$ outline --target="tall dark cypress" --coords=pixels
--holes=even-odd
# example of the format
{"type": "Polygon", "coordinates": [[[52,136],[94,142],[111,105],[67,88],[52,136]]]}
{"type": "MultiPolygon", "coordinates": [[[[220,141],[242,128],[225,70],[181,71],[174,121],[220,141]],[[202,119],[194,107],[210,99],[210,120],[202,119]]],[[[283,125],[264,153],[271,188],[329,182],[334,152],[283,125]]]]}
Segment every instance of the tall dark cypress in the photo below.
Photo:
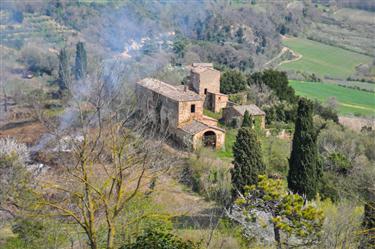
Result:
{"type": "Polygon", "coordinates": [[[67,86],[70,76],[70,72],[68,62],[69,64],[68,56],[67,52],[65,48],[62,48],[58,56],[59,60],[59,66],[58,79],[58,83],[60,90],[63,90],[67,88],[67,86]]]}
{"type": "Polygon", "coordinates": [[[75,68],[75,79],[78,80],[79,80],[85,77],[87,72],[87,56],[84,44],[83,42],[78,42],[76,45],[76,49],[75,68]]]}
{"type": "Polygon", "coordinates": [[[242,125],[241,127],[248,127],[252,128],[253,124],[253,121],[251,116],[247,110],[246,110],[244,114],[242,125]]]}
{"type": "Polygon", "coordinates": [[[236,141],[233,146],[234,162],[233,160],[234,167],[231,171],[232,185],[233,190],[232,195],[235,200],[239,192],[244,194],[244,186],[249,185],[256,184],[258,180],[258,175],[264,174],[265,170],[265,166],[262,159],[261,148],[260,142],[258,140],[255,131],[249,128],[240,128],[236,137],[236,141]]]}
{"type": "Polygon", "coordinates": [[[298,106],[297,117],[295,124],[295,130],[293,138],[292,152],[289,161],[289,170],[287,178],[289,189],[298,194],[305,195],[307,199],[311,200],[316,196],[319,184],[320,172],[318,161],[318,156],[316,140],[317,138],[317,133],[314,128],[313,123],[313,110],[312,103],[306,99],[303,98],[299,100],[298,106]]]}

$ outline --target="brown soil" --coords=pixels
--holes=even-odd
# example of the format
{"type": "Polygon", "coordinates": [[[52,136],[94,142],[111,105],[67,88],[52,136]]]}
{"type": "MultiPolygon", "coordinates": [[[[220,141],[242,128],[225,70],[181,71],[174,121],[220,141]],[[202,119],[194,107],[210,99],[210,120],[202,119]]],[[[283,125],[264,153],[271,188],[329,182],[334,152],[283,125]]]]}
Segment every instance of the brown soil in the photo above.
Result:
{"type": "Polygon", "coordinates": [[[31,121],[27,122],[22,122],[16,123],[11,126],[7,126],[12,128],[5,129],[1,129],[0,132],[0,138],[9,137],[15,138],[18,142],[25,143],[28,145],[34,145],[45,132],[47,132],[46,128],[39,122],[37,121],[31,121]]]}

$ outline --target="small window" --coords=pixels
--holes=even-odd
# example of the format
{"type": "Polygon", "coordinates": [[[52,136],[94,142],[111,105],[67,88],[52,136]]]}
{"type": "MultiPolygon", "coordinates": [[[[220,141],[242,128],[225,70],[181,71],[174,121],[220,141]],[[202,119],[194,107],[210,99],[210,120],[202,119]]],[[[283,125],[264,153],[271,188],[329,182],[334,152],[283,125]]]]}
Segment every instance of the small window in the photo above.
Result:
{"type": "Polygon", "coordinates": [[[191,107],[191,113],[195,113],[195,104],[192,104],[191,107]]]}
{"type": "Polygon", "coordinates": [[[207,95],[207,88],[204,89],[204,94],[207,95]]]}
{"type": "Polygon", "coordinates": [[[218,100],[221,100],[221,97],[218,97],[218,100]]]}

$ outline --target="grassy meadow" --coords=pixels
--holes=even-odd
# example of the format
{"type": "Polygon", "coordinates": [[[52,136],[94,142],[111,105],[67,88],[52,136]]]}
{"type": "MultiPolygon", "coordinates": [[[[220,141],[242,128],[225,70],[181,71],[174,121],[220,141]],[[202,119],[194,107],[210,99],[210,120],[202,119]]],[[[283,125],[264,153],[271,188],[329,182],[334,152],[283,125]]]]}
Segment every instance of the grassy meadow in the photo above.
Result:
{"type": "Polygon", "coordinates": [[[295,90],[297,95],[303,96],[312,99],[316,99],[321,102],[326,101],[329,97],[334,96],[339,103],[338,109],[339,113],[343,115],[354,114],[359,114],[365,116],[375,116],[375,94],[373,93],[358,90],[347,88],[332,84],[321,83],[315,82],[304,82],[300,81],[290,80],[290,84],[295,90]]]}
{"type": "Polygon", "coordinates": [[[284,45],[302,56],[303,57],[298,60],[280,65],[278,69],[283,70],[290,70],[301,71],[310,73],[314,73],[320,77],[327,76],[340,79],[345,79],[354,73],[357,65],[364,63],[368,63],[372,61],[371,57],[361,54],[353,52],[340,48],[314,41],[300,38],[288,38],[283,40],[284,45]]]}

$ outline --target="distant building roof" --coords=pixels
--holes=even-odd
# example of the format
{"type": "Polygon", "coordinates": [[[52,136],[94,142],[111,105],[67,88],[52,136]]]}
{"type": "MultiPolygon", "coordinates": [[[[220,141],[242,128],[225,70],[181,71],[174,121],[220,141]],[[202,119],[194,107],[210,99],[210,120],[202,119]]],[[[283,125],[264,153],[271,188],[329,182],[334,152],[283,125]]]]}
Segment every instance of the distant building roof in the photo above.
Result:
{"type": "Polygon", "coordinates": [[[206,67],[213,68],[213,63],[192,63],[192,66],[195,67],[206,67]]]}
{"type": "Polygon", "coordinates": [[[218,127],[214,126],[210,126],[197,120],[192,120],[192,121],[187,123],[180,127],[180,129],[192,135],[196,134],[202,131],[207,129],[211,129],[218,130],[224,132],[224,130],[218,127]]]}
{"type": "Polygon", "coordinates": [[[208,71],[215,71],[219,72],[219,71],[213,68],[208,67],[198,66],[199,67],[194,67],[190,70],[193,72],[198,74],[208,71]]]}
{"type": "Polygon", "coordinates": [[[189,90],[183,86],[173,86],[164,82],[151,78],[146,78],[136,83],[148,89],[166,97],[172,99],[176,101],[197,101],[202,100],[200,96],[194,92],[189,90]]]}
{"type": "Polygon", "coordinates": [[[250,115],[265,115],[265,112],[260,109],[259,107],[254,104],[249,104],[251,105],[237,105],[232,107],[239,113],[239,114],[243,116],[246,110],[248,111],[250,115]]]}

